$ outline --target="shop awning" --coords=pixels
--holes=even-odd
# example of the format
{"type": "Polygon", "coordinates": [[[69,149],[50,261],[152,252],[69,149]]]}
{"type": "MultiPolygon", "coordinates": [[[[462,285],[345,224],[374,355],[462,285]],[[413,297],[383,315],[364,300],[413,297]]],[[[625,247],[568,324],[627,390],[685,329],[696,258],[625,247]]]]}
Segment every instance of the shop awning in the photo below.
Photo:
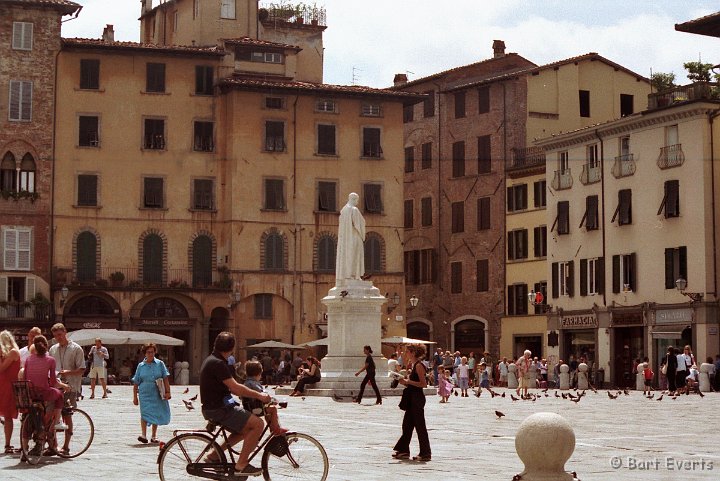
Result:
{"type": "Polygon", "coordinates": [[[678,327],[663,327],[660,329],[652,332],[652,339],[682,339],[682,333],[686,326],[680,326],[678,327]]]}

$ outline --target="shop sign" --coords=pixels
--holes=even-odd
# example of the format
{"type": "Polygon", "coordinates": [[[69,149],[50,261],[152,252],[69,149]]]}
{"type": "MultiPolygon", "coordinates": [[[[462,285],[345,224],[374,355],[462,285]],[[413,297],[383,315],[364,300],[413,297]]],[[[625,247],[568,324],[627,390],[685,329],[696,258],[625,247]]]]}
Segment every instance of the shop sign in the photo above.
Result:
{"type": "Polygon", "coordinates": [[[598,322],[597,318],[595,314],[581,314],[583,315],[562,316],[560,324],[562,329],[581,328],[598,328],[598,322]]]}
{"type": "Polygon", "coordinates": [[[160,327],[190,327],[192,320],[188,319],[142,319],[137,322],[137,326],[160,327]]]}
{"type": "Polygon", "coordinates": [[[627,325],[643,325],[644,323],[643,312],[637,312],[623,313],[613,312],[612,317],[612,326],[627,325]]]}
{"type": "Polygon", "coordinates": [[[688,324],[692,323],[693,315],[693,309],[687,308],[678,309],[655,310],[655,320],[656,324],[688,324]]]}
{"type": "Polygon", "coordinates": [[[117,319],[109,320],[91,320],[93,321],[65,319],[65,323],[66,327],[74,329],[117,329],[119,322],[117,319]]]}

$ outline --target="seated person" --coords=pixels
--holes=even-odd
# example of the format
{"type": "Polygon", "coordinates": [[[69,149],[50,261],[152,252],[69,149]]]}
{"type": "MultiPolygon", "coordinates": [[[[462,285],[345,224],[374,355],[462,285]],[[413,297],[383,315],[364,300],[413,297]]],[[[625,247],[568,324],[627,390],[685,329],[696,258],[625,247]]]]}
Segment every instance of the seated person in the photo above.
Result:
{"type": "MultiPolygon", "coordinates": [[[[261,393],[265,392],[261,383],[263,369],[261,363],[257,361],[246,361],[245,366],[246,380],[244,384],[247,387],[261,393]]],[[[265,411],[269,424],[272,435],[282,435],[289,430],[280,427],[277,410],[277,406],[266,406],[265,411]]],[[[259,416],[263,411],[263,403],[257,399],[251,398],[243,398],[243,407],[247,410],[259,416]]]]}
{"type": "Polygon", "coordinates": [[[690,390],[695,391],[699,391],[699,384],[698,380],[699,376],[699,372],[697,369],[697,365],[693,364],[686,378],[687,394],[690,390]]]}

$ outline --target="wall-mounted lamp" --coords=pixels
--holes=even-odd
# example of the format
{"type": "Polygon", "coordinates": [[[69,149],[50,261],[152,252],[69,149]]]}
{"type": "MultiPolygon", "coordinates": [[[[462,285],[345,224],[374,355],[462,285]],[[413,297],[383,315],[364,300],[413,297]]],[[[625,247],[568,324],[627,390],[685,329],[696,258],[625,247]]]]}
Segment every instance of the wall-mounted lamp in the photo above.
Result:
{"type": "Polygon", "coordinates": [[[232,308],[240,302],[242,298],[241,292],[236,290],[236,291],[231,292],[229,295],[230,301],[230,306],[228,307],[232,308]]]}
{"type": "Polygon", "coordinates": [[[65,303],[69,294],[69,290],[67,286],[63,286],[60,291],[60,297],[61,295],[60,303],[60,307],[64,306],[65,303]]]}
{"type": "Polygon", "coordinates": [[[703,297],[703,293],[686,292],[685,290],[687,286],[687,282],[683,277],[676,279],[675,283],[677,290],[682,294],[690,298],[692,302],[696,302],[701,301],[703,297]]]}
{"type": "Polygon", "coordinates": [[[418,296],[412,295],[409,300],[410,304],[410,310],[411,310],[418,306],[419,300],[418,296]]]}
{"type": "Polygon", "coordinates": [[[396,291],[391,298],[387,292],[385,297],[388,299],[387,314],[391,313],[397,308],[400,303],[400,297],[398,293],[396,291]]]}
{"type": "Polygon", "coordinates": [[[532,290],[527,294],[528,298],[528,302],[533,305],[535,306],[543,304],[544,298],[544,294],[540,291],[536,291],[532,290]]]}

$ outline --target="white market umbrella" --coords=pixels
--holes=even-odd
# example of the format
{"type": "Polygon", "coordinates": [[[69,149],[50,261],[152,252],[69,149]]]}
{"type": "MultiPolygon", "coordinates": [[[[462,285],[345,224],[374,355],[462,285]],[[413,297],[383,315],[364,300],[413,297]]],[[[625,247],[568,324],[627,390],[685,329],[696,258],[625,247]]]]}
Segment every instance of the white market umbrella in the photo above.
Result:
{"type": "Polygon", "coordinates": [[[73,341],[82,346],[93,345],[96,338],[102,339],[103,344],[110,345],[114,345],[127,344],[129,337],[127,332],[119,331],[115,329],[81,329],[68,333],[68,339],[73,341]]]}
{"type": "Polygon", "coordinates": [[[329,342],[327,337],[326,337],[324,338],[323,338],[312,341],[307,342],[299,345],[301,347],[309,347],[324,346],[328,346],[329,342]]]}
{"type": "Polygon", "coordinates": [[[399,336],[392,336],[385,338],[381,339],[381,342],[385,344],[437,344],[433,341],[428,341],[399,336]]]}
{"type": "Polygon", "coordinates": [[[290,344],[285,343],[278,341],[269,340],[259,343],[247,346],[246,345],[246,349],[260,349],[265,348],[272,349],[270,348],[283,349],[301,349],[301,347],[290,344]]]}
{"type": "Polygon", "coordinates": [[[119,331],[130,335],[127,344],[145,344],[152,343],[160,345],[181,346],[185,344],[185,341],[169,336],[152,332],[138,331],[119,331]]]}

